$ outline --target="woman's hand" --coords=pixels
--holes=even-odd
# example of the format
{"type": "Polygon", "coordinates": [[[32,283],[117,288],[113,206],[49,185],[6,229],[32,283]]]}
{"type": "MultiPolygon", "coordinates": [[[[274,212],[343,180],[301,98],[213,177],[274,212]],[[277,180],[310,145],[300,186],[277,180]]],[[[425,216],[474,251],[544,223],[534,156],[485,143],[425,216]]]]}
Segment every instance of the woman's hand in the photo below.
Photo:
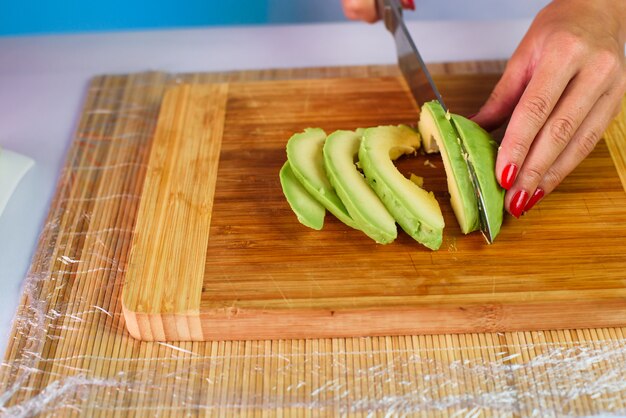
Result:
{"type": "MultiPolygon", "coordinates": [[[[343,11],[347,18],[354,20],[360,20],[372,23],[380,19],[377,13],[376,0],[342,0],[343,11]]],[[[404,8],[414,10],[415,8],[414,0],[400,0],[404,8]]]]}
{"type": "Polygon", "coordinates": [[[626,89],[626,63],[624,55],[624,46],[626,38],[626,0],[555,0],[538,14],[525,37],[510,60],[504,73],[488,100],[473,120],[487,129],[495,128],[511,117],[497,157],[496,175],[501,185],[506,189],[505,208],[517,218],[552,191],[594,148],[607,126],[619,111],[626,89]]]}

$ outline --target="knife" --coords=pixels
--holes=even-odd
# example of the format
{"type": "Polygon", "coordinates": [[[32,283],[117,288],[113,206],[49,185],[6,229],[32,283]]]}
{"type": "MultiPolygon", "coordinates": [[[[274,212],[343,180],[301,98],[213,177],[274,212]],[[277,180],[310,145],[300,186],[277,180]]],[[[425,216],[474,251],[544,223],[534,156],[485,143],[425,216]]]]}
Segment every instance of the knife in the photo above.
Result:
{"type": "MultiPolygon", "coordinates": [[[[442,98],[403,20],[402,7],[399,0],[377,0],[378,15],[383,20],[388,31],[393,35],[395,42],[399,67],[413,97],[419,106],[427,101],[436,100],[440,103],[446,113],[449,111],[442,98]]],[[[469,158],[465,158],[467,163],[470,179],[477,199],[480,229],[488,244],[493,243],[493,236],[491,227],[486,213],[484,197],[479,183],[473,163],[469,158]]],[[[464,156],[469,155],[462,141],[453,120],[450,121],[455,131],[464,156]]]]}

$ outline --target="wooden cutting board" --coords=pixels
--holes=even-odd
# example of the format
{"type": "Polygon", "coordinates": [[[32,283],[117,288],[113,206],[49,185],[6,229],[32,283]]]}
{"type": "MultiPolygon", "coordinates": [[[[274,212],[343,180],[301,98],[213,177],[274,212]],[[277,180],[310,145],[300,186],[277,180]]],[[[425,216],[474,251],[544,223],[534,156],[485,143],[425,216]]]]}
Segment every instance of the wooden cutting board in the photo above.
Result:
{"type": "MultiPolygon", "coordinates": [[[[442,249],[433,253],[401,232],[393,244],[381,246],[327,214],[324,230],[316,232],[299,224],[283,197],[277,173],[286,158],[284,145],[291,134],[307,127],[321,127],[328,131],[397,123],[416,124],[417,110],[400,79],[392,78],[364,78],[285,81],[177,86],[170,89],[164,98],[150,156],[122,296],[126,324],[131,334],[138,339],[167,341],[190,340],[269,339],[505,331],[618,326],[626,325],[626,196],[624,185],[626,174],[623,125],[619,126],[555,192],[519,221],[507,216],[501,233],[494,244],[488,247],[478,233],[462,236],[449,204],[441,157],[420,155],[398,161],[400,171],[425,177],[425,188],[434,192],[441,205],[446,225],[442,249]]],[[[497,75],[440,76],[437,80],[449,106],[460,114],[474,113],[489,94],[497,75]]]]}

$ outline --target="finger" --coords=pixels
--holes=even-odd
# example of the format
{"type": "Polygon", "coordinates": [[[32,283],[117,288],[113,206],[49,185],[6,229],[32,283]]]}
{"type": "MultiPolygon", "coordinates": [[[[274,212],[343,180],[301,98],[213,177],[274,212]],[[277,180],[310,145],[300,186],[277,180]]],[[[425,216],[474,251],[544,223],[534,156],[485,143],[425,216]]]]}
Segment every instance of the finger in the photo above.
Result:
{"type": "Polygon", "coordinates": [[[415,10],[415,1],[413,0],[401,0],[401,1],[403,8],[413,10],[415,10]]]}
{"type": "Polygon", "coordinates": [[[604,78],[600,78],[590,70],[583,70],[569,84],[552,112],[534,140],[512,187],[508,190],[505,202],[507,208],[514,216],[519,217],[524,209],[526,202],[522,202],[522,196],[530,196],[536,189],[546,173],[566,147],[602,94],[609,87],[604,78]]]}
{"type": "Polygon", "coordinates": [[[502,187],[508,190],[513,184],[516,178],[518,170],[523,164],[531,145],[537,134],[544,125],[570,81],[576,73],[578,65],[573,64],[571,56],[563,57],[552,55],[541,60],[531,78],[519,102],[513,112],[500,147],[496,162],[496,175],[502,187]]]}
{"type": "Polygon", "coordinates": [[[481,108],[477,114],[470,119],[482,126],[485,130],[490,131],[502,125],[510,116],[523,93],[528,82],[529,76],[528,59],[524,56],[520,55],[519,60],[515,55],[508,63],[502,76],[494,88],[489,98],[481,108]]]}
{"type": "Polygon", "coordinates": [[[544,197],[553,191],[592,151],[599,141],[604,131],[615,116],[620,112],[623,92],[617,91],[603,96],[599,99],[564,150],[545,174],[523,210],[528,211],[544,197]]]}
{"type": "Polygon", "coordinates": [[[372,23],[378,20],[378,16],[376,7],[375,0],[342,0],[342,4],[345,16],[349,19],[354,20],[360,20],[372,23]]]}

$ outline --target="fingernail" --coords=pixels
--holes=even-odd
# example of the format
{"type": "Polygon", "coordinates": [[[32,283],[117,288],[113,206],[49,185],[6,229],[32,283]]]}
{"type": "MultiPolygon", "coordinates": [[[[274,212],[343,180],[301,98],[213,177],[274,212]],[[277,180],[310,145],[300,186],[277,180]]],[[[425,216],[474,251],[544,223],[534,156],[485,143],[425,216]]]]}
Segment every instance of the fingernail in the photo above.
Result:
{"type": "Polygon", "coordinates": [[[415,10],[415,5],[414,0],[406,0],[406,7],[411,10],[415,10]]]}
{"type": "Polygon", "coordinates": [[[509,190],[512,186],[517,174],[518,170],[517,165],[510,163],[503,170],[501,179],[500,184],[504,189],[509,190]]]}
{"type": "Polygon", "coordinates": [[[510,212],[514,217],[519,218],[524,210],[528,199],[528,193],[524,190],[519,190],[514,196],[510,204],[510,212]]]}
{"type": "Polygon", "coordinates": [[[528,211],[538,202],[544,197],[545,193],[543,189],[539,188],[538,187],[528,201],[524,209],[524,211],[528,211]]]}

